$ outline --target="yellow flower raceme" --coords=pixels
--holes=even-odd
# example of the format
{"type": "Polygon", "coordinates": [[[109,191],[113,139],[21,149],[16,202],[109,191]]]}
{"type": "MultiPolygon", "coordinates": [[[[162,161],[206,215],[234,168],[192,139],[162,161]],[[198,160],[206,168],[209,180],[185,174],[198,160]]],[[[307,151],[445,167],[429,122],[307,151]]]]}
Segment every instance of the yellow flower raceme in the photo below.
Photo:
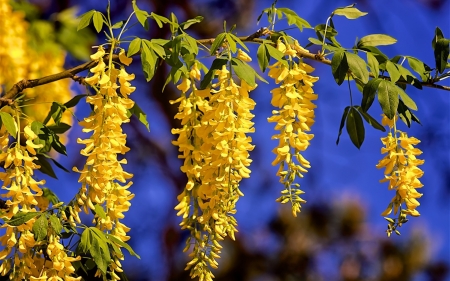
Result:
{"type": "Polygon", "coordinates": [[[388,207],[381,215],[388,216],[394,209],[394,214],[397,214],[400,208],[399,219],[400,224],[401,217],[405,218],[407,215],[416,216],[420,215],[416,208],[421,204],[416,200],[423,195],[415,190],[423,186],[419,179],[423,175],[423,171],[417,167],[424,163],[424,160],[417,159],[416,156],[422,154],[422,151],[414,147],[414,146],[421,142],[417,139],[409,136],[404,132],[396,130],[395,122],[397,118],[390,120],[384,115],[382,124],[389,126],[391,130],[387,137],[380,139],[384,145],[380,152],[386,156],[375,166],[378,168],[385,168],[384,175],[386,177],[379,182],[389,182],[389,190],[395,189],[396,193],[388,207]]]}
{"type": "Polygon", "coordinates": [[[194,247],[190,255],[192,259],[187,265],[186,269],[191,269],[191,278],[199,276],[201,280],[211,280],[213,276],[209,267],[216,268],[217,264],[215,259],[219,257],[221,247],[219,241],[228,235],[233,239],[237,224],[235,219],[230,215],[236,212],[235,205],[239,197],[243,195],[239,189],[239,184],[242,178],[248,178],[251,171],[247,168],[250,164],[249,153],[254,147],[251,143],[251,138],[246,135],[254,131],[251,111],[256,103],[249,97],[248,92],[254,89],[242,81],[240,86],[235,83],[226,67],[216,71],[218,82],[212,85],[212,89],[198,90],[193,82],[200,79],[200,72],[195,64],[190,73],[190,78],[184,78],[178,87],[182,92],[182,96],[174,102],[180,102],[179,113],[174,117],[181,120],[182,128],[172,130],[172,134],[179,134],[178,139],[172,143],[178,146],[181,153],[180,158],[184,159],[184,164],[181,169],[188,177],[188,181],[184,190],[178,197],[179,203],[175,208],[183,219],[180,227],[191,230],[191,237],[187,240],[186,252],[189,248],[190,239],[195,238],[194,247]],[[192,89],[189,95],[185,94],[192,89]]]}
{"type": "MultiPolygon", "coordinates": [[[[42,251],[36,251],[36,246],[46,245],[42,242],[36,243],[33,227],[37,218],[33,218],[18,227],[6,223],[1,227],[5,229],[5,234],[0,238],[0,242],[3,248],[0,252],[0,273],[4,275],[8,274],[11,280],[47,280],[42,277],[51,276],[52,272],[62,280],[81,280],[72,276],[75,270],[70,262],[81,259],[70,257],[60,242],[59,236],[53,239],[46,249],[48,251],[52,249],[52,243],[58,246],[63,256],[61,260],[56,260],[57,255],[49,255],[52,259],[47,261],[42,251]]],[[[2,216],[3,220],[10,219],[19,212],[26,213],[46,210],[49,204],[41,204],[43,192],[41,187],[45,182],[44,180],[38,181],[34,180],[34,171],[40,167],[33,162],[36,158],[36,148],[42,147],[32,142],[37,136],[28,125],[24,128],[25,146],[20,145],[18,141],[13,147],[8,147],[6,130],[1,130],[2,147],[0,157],[5,172],[0,173],[0,179],[3,183],[2,189],[8,191],[0,196],[5,197],[8,208],[2,216]]],[[[45,216],[44,212],[41,216],[45,216]]]]}
{"type": "MultiPolygon", "coordinates": [[[[77,197],[74,209],[71,214],[74,220],[79,222],[78,213],[83,207],[86,213],[98,206],[104,209],[105,219],[96,215],[94,220],[97,227],[102,230],[107,231],[122,241],[128,241],[127,233],[130,229],[120,222],[131,205],[130,200],[135,196],[128,189],[133,183],[129,180],[133,175],[123,170],[122,165],[127,163],[126,159],[119,160],[117,155],[126,153],[130,150],[126,145],[126,135],[122,130],[122,125],[130,121],[126,111],[134,107],[134,102],[127,97],[136,89],[130,83],[134,78],[134,74],[128,74],[123,67],[117,69],[113,63],[106,65],[103,60],[105,53],[104,49],[100,46],[95,54],[90,57],[94,60],[98,60],[98,64],[89,71],[94,74],[84,80],[96,90],[96,94],[87,98],[87,102],[93,106],[93,111],[91,115],[80,122],[84,132],[92,133],[89,139],[78,139],[77,142],[87,146],[81,150],[81,154],[87,157],[86,163],[82,170],[73,169],[80,173],[79,182],[83,183],[77,197]]],[[[120,267],[112,263],[110,267],[112,279],[117,280],[115,272],[121,271],[120,267]]],[[[125,64],[131,63],[131,58],[124,58],[122,50],[120,50],[119,57],[120,61],[125,64]]]]}
{"type": "MultiPolygon", "coordinates": [[[[314,109],[317,107],[311,102],[318,97],[313,91],[312,86],[318,79],[309,75],[314,69],[310,66],[302,62],[297,63],[291,59],[289,67],[279,61],[270,67],[269,76],[274,79],[276,83],[281,83],[280,87],[272,90],[272,105],[280,109],[272,111],[273,115],[267,120],[276,124],[275,129],[280,132],[271,138],[279,140],[279,145],[272,151],[277,155],[271,165],[279,165],[279,169],[277,175],[280,176],[280,182],[284,184],[285,188],[282,192],[282,196],[276,200],[282,203],[292,202],[292,212],[294,216],[300,211],[301,205],[299,204],[307,202],[298,196],[304,192],[298,189],[299,185],[294,183],[296,176],[301,177],[307,172],[306,168],[310,168],[310,163],[300,154],[307,149],[314,135],[308,133],[314,123],[314,109]]],[[[289,46],[284,45],[280,40],[277,48],[291,58],[296,57],[296,51],[289,46]]]]}

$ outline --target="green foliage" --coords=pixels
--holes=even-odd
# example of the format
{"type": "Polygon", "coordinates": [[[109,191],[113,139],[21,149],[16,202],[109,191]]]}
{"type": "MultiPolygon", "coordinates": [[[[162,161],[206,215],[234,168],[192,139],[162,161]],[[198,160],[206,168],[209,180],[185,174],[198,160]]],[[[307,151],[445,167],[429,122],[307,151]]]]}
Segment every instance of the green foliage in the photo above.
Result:
{"type": "Polygon", "coordinates": [[[354,107],[350,107],[350,108],[347,115],[346,126],[347,131],[353,144],[359,149],[364,141],[365,133],[364,125],[361,117],[359,111],[357,111],[354,107]]]}
{"type": "Polygon", "coordinates": [[[13,226],[19,226],[27,222],[37,216],[41,214],[40,212],[17,212],[10,220],[6,221],[5,221],[8,225],[13,226]]]}
{"type": "Polygon", "coordinates": [[[0,112],[0,117],[1,123],[0,125],[3,124],[10,135],[14,138],[16,138],[17,134],[17,131],[16,124],[12,116],[8,113],[4,112],[0,112]]]}

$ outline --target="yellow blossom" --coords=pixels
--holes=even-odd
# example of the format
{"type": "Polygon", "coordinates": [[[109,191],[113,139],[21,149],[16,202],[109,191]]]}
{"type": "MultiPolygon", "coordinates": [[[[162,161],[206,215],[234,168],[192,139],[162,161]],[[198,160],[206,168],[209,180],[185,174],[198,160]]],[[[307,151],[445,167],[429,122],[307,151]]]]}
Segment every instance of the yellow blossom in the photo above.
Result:
{"type": "Polygon", "coordinates": [[[249,153],[254,147],[251,143],[251,138],[246,135],[254,131],[252,119],[254,115],[250,112],[256,104],[249,96],[249,92],[257,86],[250,87],[245,81],[241,81],[240,86],[236,84],[225,66],[214,74],[219,78],[211,87],[203,90],[198,90],[194,82],[200,79],[200,74],[195,63],[190,72],[190,78],[184,78],[177,87],[182,93],[181,97],[172,103],[179,102],[179,111],[175,118],[180,119],[183,127],[179,129],[173,129],[172,133],[178,135],[178,139],[172,143],[179,147],[180,158],[184,159],[184,165],[180,168],[187,176],[186,187],[178,197],[179,203],[175,208],[183,219],[180,225],[182,229],[191,229],[191,238],[195,239],[194,248],[191,255],[192,259],[187,265],[186,269],[190,269],[192,278],[197,276],[209,281],[213,276],[208,266],[216,268],[221,246],[218,241],[223,240],[227,235],[234,239],[237,224],[232,214],[236,213],[235,205],[242,193],[239,189],[239,184],[242,178],[248,178],[251,171],[247,168],[250,164],[249,153]],[[203,255],[206,250],[210,255],[203,255]]]}
{"type": "Polygon", "coordinates": [[[387,137],[380,138],[384,146],[380,152],[386,156],[375,166],[378,168],[385,168],[384,177],[380,182],[389,182],[388,189],[397,191],[395,195],[388,207],[381,215],[385,216],[389,215],[393,210],[395,215],[400,210],[398,223],[401,223],[401,218],[407,215],[416,216],[420,215],[416,209],[420,204],[416,199],[423,195],[415,190],[423,186],[419,179],[423,175],[423,171],[417,167],[424,163],[424,160],[420,160],[415,157],[423,152],[413,146],[421,142],[413,137],[409,137],[406,133],[396,129],[395,123],[397,119],[396,115],[392,120],[383,115],[382,124],[390,127],[392,132],[389,132],[387,137]]]}
{"type": "Polygon", "coordinates": [[[272,105],[279,109],[272,111],[273,115],[267,120],[276,124],[274,128],[280,132],[271,138],[279,141],[277,148],[272,151],[277,155],[271,165],[279,165],[279,169],[277,174],[287,190],[277,201],[283,203],[291,202],[292,206],[292,212],[295,217],[300,210],[300,203],[307,202],[298,196],[304,192],[297,188],[298,184],[294,184],[294,181],[297,176],[301,178],[310,166],[309,162],[301,155],[301,151],[305,151],[314,135],[308,133],[314,123],[314,109],[317,107],[311,102],[318,97],[313,91],[312,86],[319,78],[308,75],[315,69],[301,61],[297,63],[291,59],[296,56],[296,51],[290,45],[286,45],[279,40],[276,47],[286,55],[290,56],[289,66],[279,62],[269,67],[269,77],[273,78],[277,84],[281,83],[280,87],[272,90],[272,105]]]}
{"type": "MultiPolygon", "coordinates": [[[[117,69],[113,63],[105,65],[103,58],[106,54],[101,46],[91,58],[98,61],[97,65],[89,70],[94,74],[90,78],[86,78],[87,83],[97,88],[97,95],[87,97],[86,101],[94,107],[91,115],[80,122],[84,132],[92,133],[88,139],[78,139],[77,142],[86,146],[81,150],[81,154],[87,157],[85,166],[80,170],[75,167],[72,169],[80,174],[79,181],[82,185],[76,198],[76,204],[71,211],[70,220],[79,222],[78,212],[82,210],[88,212],[100,206],[105,211],[105,217],[100,217],[97,213],[93,221],[98,229],[106,231],[120,240],[125,242],[130,238],[126,234],[130,229],[120,222],[131,205],[130,200],[135,196],[128,189],[133,183],[129,180],[133,175],[124,171],[122,165],[127,163],[125,159],[119,160],[117,155],[126,153],[130,150],[126,145],[126,136],[123,132],[122,125],[129,122],[128,111],[134,106],[134,102],[128,97],[135,89],[130,82],[135,78],[134,74],[127,73],[124,67],[117,69]],[[119,88],[120,94],[116,93],[119,88]]],[[[126,65],[130,64],[132,59],[126,57],[123,49],[119,49],[119,60],[126,65]]],[[[116,265],[110,265],[111,276],[122,269],[116,265]]],[[[64,258],[64,264],[61,260],[56,266],[65,268],[66,264],[64,258]]]]}

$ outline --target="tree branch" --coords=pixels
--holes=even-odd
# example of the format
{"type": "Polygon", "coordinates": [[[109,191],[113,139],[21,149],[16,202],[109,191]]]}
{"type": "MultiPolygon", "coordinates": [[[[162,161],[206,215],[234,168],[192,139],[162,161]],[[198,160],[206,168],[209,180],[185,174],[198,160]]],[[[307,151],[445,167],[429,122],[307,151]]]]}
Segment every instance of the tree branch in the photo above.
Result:
{"type": "MultiPolygon", "coordinates": [[[[90,61],[75,67],[56,74],[47,76],[37,79],[27,80],[25,79],[13,85],[13,87],[2,97],[0,97],[0,108],[1,108],[12,103],[12,102],[19,93],[28,88],[31,88],[57,81],[63,79],[70,78],[77,82],[82,83],[84,78],[75,75],[80,72],[86,70],[95,66],[96,61],[90,61]]],[[[300,57],[320,62],[327,65],[331,65],[331,61],[325,58],[323,55],[310,53],[300,48],[294,46],[295,49],[300,57]]],[[[239,37],[240,40],[244,42],[250,42],[262,44],[265,40],[258,38],[269,34],[271,32],[266,28],[262,28],[249,36],[239,37]]],[[[422,87],[429,87],[441,90],[450,91],[450,87],[436,84],[432,82],[421,82],[422,87]]],[[[215,38],[210,38],[208,39],[199,39],[197,42],[204,45],[210,45],[214,42],[215,38]]],[[[408,84],[406,81],[399,80],[397,83],[408,84]]],[[[118,60],[118,55],[113,55],[113,60],[118,60]]],[[[389,77],[382,77],[385,79],[389,79],[389,77]]],[[[103,59],[108,60],[108,56],[103,59]]]]}

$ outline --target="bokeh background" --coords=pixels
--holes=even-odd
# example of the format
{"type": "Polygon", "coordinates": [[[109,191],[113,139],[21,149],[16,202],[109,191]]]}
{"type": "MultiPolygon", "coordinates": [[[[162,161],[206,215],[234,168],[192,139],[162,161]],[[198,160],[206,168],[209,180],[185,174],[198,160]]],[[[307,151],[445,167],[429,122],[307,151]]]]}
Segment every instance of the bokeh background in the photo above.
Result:
{"type": "MultiPolygon", "coordinates": [[[[274,133],[273,126],[266,121],[271,114],[270,91],[275,85],[261,83],[251,94],[256,102],[254,143],[256,147],[252,154],[251,178],[243,181],[241,190],[246,194],[238,203],[236,216],[239,224],[236,242],[226,239],[219,269],[215,271],[216,280],[274,281],[283,280],[433,280],[449,280],[450,244],[450,93],[429,88],[420,91],[408,86],[407,93],[418,103],[421,125],[414,123],[409,130],[402,123],[401,128],[422,141],[418,146],[424,153],[423,196],[420,200],[420,217],[412,219],[400,229],[402,235],[388,238],[385,233],[387,223],[380,215],[395,194],[379,181],[384,173],[374,167],[382,157],[380,138],[386,134],[366,126],[366,139],[360,150],[354,147],[344,131],[339,146],[335,144],[342,111],[349,104],[348,85],[340,87],[333,80],[329,66],[309,61],[317,70],[312,74],[320,77],[314,88],[319,95],[313,132],[315,137],[304,155],[313,166],[300,182],[307,201],[298,217],[293,219],[288,206],[282,206],[275,202],[282,187],[275,176],[276,168],[270,165],[274,157],[271,151],[277,144],[270,138],[274,133]]],[[[135,118],[125,129],[129,137],[130,152],[126,169],[134,174],[132,190],[136,195],[124,221],[132,230],[130,244],[142,258],[127,257],[123,264],[129,280],[191,280],[184,270],[187,256],[182,250],[188,233],[179,230],[179,220],[174,209],[176,197],[185,185],[185,176],[178,170],[181,163],[171,142],[174,138],[169,129],[180,125],[173,117],[178,108],[168,103],[180,94],[172,84],[160,92],[169,69],[163,64],[150,83],[145,83],[137,58],[131,67],[138,77],[133,83],[138,89],[131,95],[147,114],[151,129],[150,134],[135,118]]],[[[438,25],[446,37],[450,37],[450,1],[442,0],[360,0],[356,7],[370,14],[354,21],[335,16],[334,23],[339,34],[337,38],[342,45],[351,48],[358,38],[374,33],[389,34],[398,40],[397,44],[380,48],[391,57],[398,54],[414,56],[434,67],[434,58],[430,42],[438,25]]],[[[205,16],[204,23],[194,25],[189,29],[195,38],[212,38],[222,31],[223,19],[230,25],[237,24],[237,36],[249,35],[268,23],[264,18],[257,27],[256,20],[261,11],[273,2],[264,0],[137,0],[140,8],[165,16],[174,12],[181,21],[200,15],[205,16]]],[[[78,7],[77,16],[91,9],[105,11],[107,1],[67,0],[33,0],[39,11],[39,19],[50,20],[56,31],[61,29],[61,20],[56,15],[74,6],[78,7]]],[[[297,1],[279,0],[277,6],[293,9],[313,26],[324,22],[335,8],[352,4],[352,1],[297,1]]],[[[96,42],[93,29],[74,45],[61,43],[68,50],[65,67],[70,68],[83,62],[91,51],[90,44],[102,44],[105,38],[101,33],[96,42]]],[[[47,185],[65,202],[69,201],[80,186],[77,182],[78,174],[58,171],[59,180],[47,179],[47,185]]],[[[81,167],[84,159],[78,152],[82,147],[74,142],[77,137],[85,137],[77,125],[70,131],[68,149],[69,157],[60,157],[59,161],[69,169],[74,166],[81,167]]],[[[126,34],[146,38],[168,38],[170,31],[151,22],[148,32],[137,25],[126,34]]],[[[112,21],[125,20],[132,11],[130,0],[111,0],[112,21]]],[[[287,30],[306,46],[308,37],[315,37],[313,30],[287,30]]],[[[75,114],[80,120],[88,114],[88,108],[81,106],[75,114]]],[[[72,83],[73,94],[86,93],[82,86],[72,83]]],[[[359,103],[361,96],[352,84],[354,101],[359,103]]],[[[375,106],[369,110],[372,116],[380,116],[381,110],[375,106]]],[[[276,30],[287,28],[286,23],[276,24],[276,30]]],[[[250,46],[254,58],[257,46],[250,46]]],[[[317,52],[318,48],[312,47],[310,52],[317,52]]],[[[258,68],[255,58],[252,67],[258,68]]]]}

